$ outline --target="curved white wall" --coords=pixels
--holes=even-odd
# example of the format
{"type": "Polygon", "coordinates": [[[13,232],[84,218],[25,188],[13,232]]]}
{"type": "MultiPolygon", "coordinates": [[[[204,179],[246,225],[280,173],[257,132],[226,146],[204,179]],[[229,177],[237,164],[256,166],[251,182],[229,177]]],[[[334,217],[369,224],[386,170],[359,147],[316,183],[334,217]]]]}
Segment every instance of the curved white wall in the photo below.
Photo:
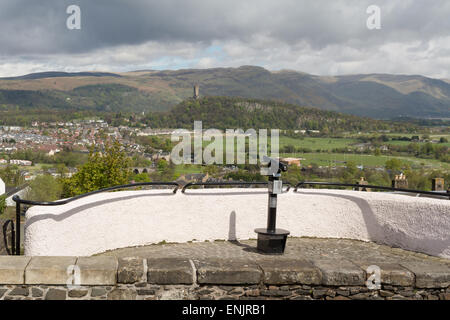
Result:
{"type": "MultiPolygon", "coordinates": [[[[144,245],[162,242],[185,242],[193,240],[227,240],[256,238],[255,228],[266,226],[267,212],[267,189],[196,189],[173,195],[170,190],[126,191],[100,194],[79,200],[63,206],[51,207],[31,207],[26,214],[25,233],[25,254],[45,256],[84,256],[124,247],[144,245]]],[[[356,239],[376,242],[443,257],[450,258],[450,201],[390,194],[336,190],[304,189],[297,193],[291,192],[279,195],[277,227],[289,230],[292,236],[303,236],[356,239]]]]}

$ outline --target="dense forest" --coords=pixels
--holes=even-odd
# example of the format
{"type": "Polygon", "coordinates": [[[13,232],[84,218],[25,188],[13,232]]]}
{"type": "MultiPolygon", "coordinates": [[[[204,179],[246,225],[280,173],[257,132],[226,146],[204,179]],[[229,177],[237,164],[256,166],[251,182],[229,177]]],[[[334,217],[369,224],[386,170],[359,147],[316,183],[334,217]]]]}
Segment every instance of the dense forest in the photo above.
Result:
{"type": "Polygon", "coordinates": [[[226,97],[205,97],[197,100],[189,99],[184,101],[166,113],[149,113],[143,121],[152,128],[193,128],[194,121],[202,120],[204,128],[231,129],[240,128],[244,129],[253,128],[257,129],[264,128],[319,130],[324,134],[347,131],[358,132],[389,130],[399,132],[413,132],[418,128],[411,124],[376,120],[312,108],[307,108],[279,102],[263,100],[226,97]]]}

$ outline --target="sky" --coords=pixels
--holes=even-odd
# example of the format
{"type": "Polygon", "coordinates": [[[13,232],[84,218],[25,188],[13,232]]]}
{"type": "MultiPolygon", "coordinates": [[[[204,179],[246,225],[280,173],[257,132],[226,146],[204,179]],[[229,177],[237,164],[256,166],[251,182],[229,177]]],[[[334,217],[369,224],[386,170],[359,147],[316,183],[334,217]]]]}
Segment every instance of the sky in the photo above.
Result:
{"type": "Polygon", "coordinates": [[[288,69],[320,75],[336,75],[370,73],[419,74],[435,78],[450,78],[450,1],[446,0],[304,0],[140,0],[0,0],[0,77],[14,76],[43,71],[97,71],[122,72],[135,70],[228,67],[255,65],[271,70],[288,69]],[[67,22],[73,18],[66,10],[71,4],[80,7],[80,29],[68,29],[67,22]],[[374,13],[366,11],[371,4],[380,8],[380,29],[369,29],[366,22],[374,13]]]}

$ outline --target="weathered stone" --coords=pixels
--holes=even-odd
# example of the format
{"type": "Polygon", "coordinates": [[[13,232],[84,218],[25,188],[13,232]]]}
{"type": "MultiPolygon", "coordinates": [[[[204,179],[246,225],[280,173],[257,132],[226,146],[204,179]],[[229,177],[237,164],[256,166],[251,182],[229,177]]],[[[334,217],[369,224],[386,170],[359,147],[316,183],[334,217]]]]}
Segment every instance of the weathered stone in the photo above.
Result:
{"type": "Polygon", "coordinates": [[[81,281],[80,285],[112,285],[116,284],[116,279],[118,263],[116,257],[104,256],[93,256],[91,257],[79,257],[76,263],[80,270],[80,275],[81,281]]]}
{"type": "Polygon", "coordinates": [[[234,295],[239,295],[244,294],[244,290],[241,288],[235,288],[229,292],[229,294],[234,295]]]}
{"type": "Polygon", "coordinates": [[[136,298],[136,293],[135,291],[130,289],[125,289],[117,288],[108,293],[107,299],[110,300],[135,300],[136,298]]]}
{"type": "Polygon", "coordinates": [[[29,289],[26,287],[15,287],[9,294],[9,296],[28,296],[29,294],[29,289]]]}
{"type": "Polygon", "coordinates": [[[439,296],[440,300],[450,300],[450,293],[441,293],[439,296]]]}
{"type": "Polygon", "coordinates": [[[134,257],[128,258],[120,258],[118,261],[118,280],[117,278],[118,283],[130,284],[142,281],[144,274],[144,263],[143,259],[138,258],[134,257]]]}
{"type": "Polygon", "coordinates": [[[309,296],[295,296],[291,298],[289,299],[291,300],[314,300],[309,296]]]}
{"type": "Polygon", "coordinates": [[[288,296],[292,294],[288,291],[280,290],[261,290],[261,295],[264,296],[268,296],[279,297],[288,296]]]}
{"type": "Polygon", "coordinates": [[[198,283],[207,284],[256,284],[260,282],[261,276],[261,271],[257,265],[247,260],[234,260],[210,259],[207,261],[194,261],[197,269],[197,275],[198,283]]]}
{"type": "Polygon", "coordinates": [[[312,291],[311,289],[299,289],[294,291],[296,292],[294,293],[301,295],[309,295],[313,292],[312,291]]]}
{"type": "Polygon", "coordinates": [[[336,292],[334,290],[330,289],[328,289],[326,293],[327,296],[334,297],[336,296],[336,292]]]}
{"type": "Polygon", "coordinates": [[[429,294],[431,295],[427,295],[427,300],[439,300],[439,297],[435,295],[429,294]]]}
{"type": "Polygon", "coordinates": [[[393,300],[408,300],[408,299],[400,295],[395,295],[389,298],[386,299],[393,300]]]}
{"type": "Polygon", "coordinates": [[[322,274],[322,283],[325,285],[333,285],[337,286],[350,285],[363,285],[365,281],[365,272],[361,268],[350,262],[343,259],[336,260],[332,259],[319,259],[312,261],[314,265],[319,268],[322,274]]]}
{"type": "Polygon", "coordinates": [[[350,298],[343,296],[338,296],[334,297],[326,297],[326,300],[351,300],[350,298]]]}
{"type": "Polygon", "coordinates": [[[264,260],[258,261],[258,265],[263,269],[263,280],[265,284],[274,284],[278,285],[285,284],[321,284],[322,278],[320,271],[308,261],[300,259],[290,260],[283,260],[268,259],[264,260]]]}
{"type": "Polygon", "coordinates": [[[47,293],[45,297],[45,300],[66,300],[66,291],[64,290],[50,288],[47,293]]]}
{"type": "Polygon", "coordinates": [[[91,291],[91,297],[98,297],[106,295],[107,291],[105,288],[92,288],[91,291]]]}
{"type": "Polygon", "coordinates": [[[403,296],[406,297],[411,297],[415,296],[415,292],[411,290],[401,290],[403,291],[399,291],[398,294],[403,296]]]}
{"type": "Polygon", "coordinates": [[[213,290],[205,288],[200,288],[197,292],[197,294],[202,295],[207,295],[212,293],[213,291],[213,290]]]}
{"type": "Polygon", "coordinates": [[[365,300],[369,298],[370,294],[368,293],[360,293],[356,294],[349,297],[353,300],[365,300]]]}
{"type": "Polygon", "coordinates": [[[25,284],[32,284],[58,285],[70,283],[73,276],[69,271],[69,267],[75,265],[76,261],[76,257],[42,257],[32,257],[25,271],[25,284]]]}
{"type": "Polygon", "coordinates": [[[145,287],[149,284],[145,282],[140,282],[142,283],[136,283],[135,284],[134,283],[135,287],[140,288],[145,287]]]}
{"type": "Polygon", "coordinates": [[[194,278],[194,272],[191,264],[188,259],[170,258],[162,258],[160,259],[147,259],[148,270],[147,273],[147,282],[155,284],[164,284],[168,285],[173,284],[193,284],[194,278]]]}
{"type": "Polygon", "coordinates": [[[137,292],[138,295],[155,295],[155,290],[147,289],[138,289],[137,292]]]}
{"type": "Polygon", "coordinates": [[[312,295],[314,299],[316,299],[321,298],[325,296],[327,292],[327,289],[316,289],[314,288],[312,292],[312,295]]]}
{"type": "Polygon", "coordinates": [[[4,294],[9,290],[5,289],[0,289],[0,300],[2,298],[4,294]]]}
{"type": "Polygon", "coordinates": [[[403,263],[401,265],[411,271],[415,274],[416,281],[416,288],[447,288],[450,284],[450,266],[446,264],[429,263],[421,262],[417,262],[413,262],[403,263]]]}
{"type": "Polygon", "coordinates": [[[379,292],[380,296],[385,297],[391,297],[395,294],[389,291],[384,290],[380,290],[379,292]]]}
{"type": "MultiPolygon", "coordinates": [[[[398,264],[390,263],[375,263],[374,265],[379,266],[381,273],[381,284],[397,286],[414,286],[415,279],[414,274],[405,268],[398,264]]],[[[372,265],[366,262],[352,261],[357,265],[361,267],[362,269],[367,271],[368,267],[372,265]]],[[[371,275],[367,274],[367,278],[371,275]]]]}
{"type": "Polygon", "coordinates": [[[350,294],[349,290],[338,289],[337,291],[336,289],[336,294],[347,297],[347,296],[351,295],[350,294]]]}
{"type": "Polygon", "coordinates": [[[24,284],[24,275],[25,269],[32,257],[18,256],[0,256],[0,284],[24,284]]]}
{"type": "Polygon", "coordinates": [[[71,298],[80,298],[86,296],[88,292],[88,290],[78,289],[73,289],[68,292],[68,296],[71,298]]]}
{"type": "Polygon", "coordinates": [[[31,290],[32,296],[33,297],[43,297],[44,291],[42,289],[33,287],[31,290]]]}
{"type": "Polygon", "coordinates": [[[258,289],[253,289],[246,292],[247,297],[248,296],[255,297],[255,296],[259,296],[260,294],[260,290],[258,289]]]}
{"type": "Polygon", "coordinates": [[[350,295],[354,295],[355,294],[360,293],[361,289],[361,287],[352,287],[349,289],[350,295]]]}

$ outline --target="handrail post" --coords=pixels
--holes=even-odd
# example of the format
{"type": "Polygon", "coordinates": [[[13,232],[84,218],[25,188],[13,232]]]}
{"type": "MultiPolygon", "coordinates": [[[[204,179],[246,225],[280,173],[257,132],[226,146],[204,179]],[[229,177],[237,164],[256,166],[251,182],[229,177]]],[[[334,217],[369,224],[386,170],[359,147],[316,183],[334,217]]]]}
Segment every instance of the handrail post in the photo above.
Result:
{"type": "Polygon", "coordinates": [[[20,223],[21,215],[21,205],[20,198],[19,196],[15,196],[13,199],[16,203],[16,232],[15,255],[20,255],[20,247],[21,229],[20,223]]]}

